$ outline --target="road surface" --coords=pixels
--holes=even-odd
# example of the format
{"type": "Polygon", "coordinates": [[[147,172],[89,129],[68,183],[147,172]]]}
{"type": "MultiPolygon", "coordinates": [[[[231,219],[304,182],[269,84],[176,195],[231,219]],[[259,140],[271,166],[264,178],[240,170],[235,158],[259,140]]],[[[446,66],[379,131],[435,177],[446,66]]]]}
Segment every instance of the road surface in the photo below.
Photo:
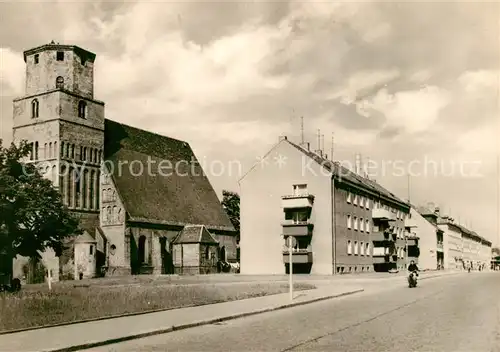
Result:
{"type": "Polygon", "coordinates": [[[212,325],[199,327],[87,350],[95,352],[110,351],[194,351],[343,351],[368,351],[399,352],[403,351],[442,352],[500,352],[500,272],[462,274],[420,281],[418,288],[408,289],[403,280],[399,285],[369,285],[366,292],[351,296],[268,313],[212,325]]]}

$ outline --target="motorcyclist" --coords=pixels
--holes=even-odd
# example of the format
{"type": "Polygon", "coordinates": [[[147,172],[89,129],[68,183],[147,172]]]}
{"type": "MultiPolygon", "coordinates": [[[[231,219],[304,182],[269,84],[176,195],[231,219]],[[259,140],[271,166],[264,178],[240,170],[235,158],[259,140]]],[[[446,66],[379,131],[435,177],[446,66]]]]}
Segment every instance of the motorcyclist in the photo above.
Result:
{"type": "Polygon", "coordinates": [[[415,260],[411,260],[411,261],[408,267],[408,271],[411,272],[415,272],[418,277],[418,273],[420,270],[417,265],[414,261],[415,260]]]}

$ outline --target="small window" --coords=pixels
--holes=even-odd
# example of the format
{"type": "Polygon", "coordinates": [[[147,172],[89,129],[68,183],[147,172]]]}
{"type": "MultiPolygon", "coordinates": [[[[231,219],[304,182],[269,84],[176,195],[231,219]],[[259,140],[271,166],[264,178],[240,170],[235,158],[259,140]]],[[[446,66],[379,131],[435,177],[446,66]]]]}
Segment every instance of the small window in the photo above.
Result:
{"type": "Polygon", "coordinates": [[[79,101],[78,106],[78,117],[85,119],[86,117],[86,115],[87,105],[85,101],[79,101]]]}
{"type": "Polygon", "coordinates": [[[38,64],[39,62],[39,54],[35,54],[34,57],[34,64],[38,64]]]}
{"type": "Polygon", "coordinates": [[[371,199],[367,198],[365,204],[365,208],[368,209],[370,208],[370,200],[371,199]]]}
{"type": "Polygon", "coordinates": [[[62,76],[58,76],[56,79],[56,88],[60,89],[64,88],[64,78],[62,76]]]}
{"type": "Polygon", "coordinates": [[[360,255],[363,256],[365,255],[365,251],[364,242],[360,242],[360,255]]]}
{"type": "Polygon", "coordinates": [[[354,217],[354,230],[356,230],[357,232],[358,228],[358,221],[357,217],[354,217]]]}
{"type": "Polygon", "coordinates": [[[348,240],[347,243],[347,254],[350,254],[348,255],[352,254],[352,244],[350,240],[348,240]]]}
{"type": "Polygon", "coordinates": [[[89,250],[89,254],[92,255],[93,255],[93,245],[90,245],[89,250]]]}
{"type": "Polygon", "coordinates": [[[360,231],[363,232],[364,232],[364,226],[365,224],[362,218],[361,217],[359,221],[360,223],[360,231]]]}
{"type": "Polygon", "coordinates": [[[352,220],[351,215],[347,215],[347,225],[348,229],[351,229],[352,227],[352,220]]]}
{"type": "Polygon", "coordinates": [[[59,61],[64,61],[64,52],[62,51],[58,51],[56,55],[56,60],[59,61]]]}
{"type": "Polygon", "coordinates": [[[360,196],[359,206],[362,207],[364,207],[364,197],[362,196],[360,196]]]}
{"type": "Polygon", "coordinates": [[[358,243],[356,240],[354,243],[354,255],[358,255],[358,243]]]}
{"type": "Polygon", "coordinates": [[[349,192],[347,192],[347,202],[350,203],[351,203],[351,193],[349,192]]]}
{"type": "Polygon", "coordinates": [[[365,231],[368,233],[370,233],[370,220],[367,219],[366,222],[365,227],[365,231]]]}
{"type": "Polygon", "coordinates": [[[39,116],[39,103],[37,99],[34,99],[32,102],[32,118],[38,118],[39,116]]]}
{"type": "Polygon", "coordinates": [[[358,195],[354,195],[354,199],[353,204],[356,205],[358,204],[358,195]]]}

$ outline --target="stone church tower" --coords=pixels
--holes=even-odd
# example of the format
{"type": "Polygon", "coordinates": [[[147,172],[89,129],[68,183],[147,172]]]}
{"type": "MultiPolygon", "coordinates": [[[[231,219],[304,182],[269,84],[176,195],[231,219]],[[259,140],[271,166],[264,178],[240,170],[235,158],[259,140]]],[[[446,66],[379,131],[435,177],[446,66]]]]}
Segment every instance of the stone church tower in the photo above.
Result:
{"type": "MultiPolygon", "coordinates": [[[[53,42],[23,52],[26,65],[25,95],[13,101],[13,139],[15,143],[26,139],[32,146],[30,161],[39,164],[42,173],[51,180],[60,191],[64,202],[79,218],[82,228],[94,229],[99,224],[99,186],[100,166],[103,158],[104,138],[104,103],[94,99],[94,66],[95,54],[75,46],[57,44],[53,42]]],[[[68,249],[61,258],[61,269],[72,257],[72,244],[68,244],[68,249]]]]}

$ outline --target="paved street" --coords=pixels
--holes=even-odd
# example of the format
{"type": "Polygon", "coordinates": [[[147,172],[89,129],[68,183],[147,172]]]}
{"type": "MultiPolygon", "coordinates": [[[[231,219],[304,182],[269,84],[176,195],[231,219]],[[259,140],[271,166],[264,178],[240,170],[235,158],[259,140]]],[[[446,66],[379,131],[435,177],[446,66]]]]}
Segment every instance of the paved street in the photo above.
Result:
{"type": "Polygon", "coordinates": [[[500,272],[463,274],[421,281],[419,287],[410,290],[404,281],[399,284],[368,285],[365,293],[225,322],[220,325],[214,324],[93,349],[88,351],[292,351],[385,351],[493,352],[500,351],[500,272]]]}

